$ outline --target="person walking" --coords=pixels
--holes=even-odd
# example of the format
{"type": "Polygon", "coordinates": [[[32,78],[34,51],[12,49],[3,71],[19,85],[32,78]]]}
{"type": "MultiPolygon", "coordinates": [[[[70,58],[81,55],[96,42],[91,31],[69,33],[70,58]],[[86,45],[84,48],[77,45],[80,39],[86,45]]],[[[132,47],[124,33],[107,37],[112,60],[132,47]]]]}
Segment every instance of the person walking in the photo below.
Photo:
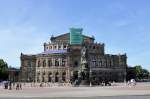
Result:
{"type": "Polygon", "coordinates": [[[10,80],[9,85],[9,90],[12,90],[12,84],[10,80]]]}
{"type": "Polygon", "coordinates": [[[15,82],[13,82],[13,89],[15,89],[15,82]]]}
{"type": "Polygon", "coordinates": [[[16,88],[16,90],[19,90],[19,83],[17,83],[16,88]]]}
{"type": "Polygon", "coordinates": [[[23,90],[22,89],[22,84],[20,83],[19,85],[19,89],[23,90]]]}

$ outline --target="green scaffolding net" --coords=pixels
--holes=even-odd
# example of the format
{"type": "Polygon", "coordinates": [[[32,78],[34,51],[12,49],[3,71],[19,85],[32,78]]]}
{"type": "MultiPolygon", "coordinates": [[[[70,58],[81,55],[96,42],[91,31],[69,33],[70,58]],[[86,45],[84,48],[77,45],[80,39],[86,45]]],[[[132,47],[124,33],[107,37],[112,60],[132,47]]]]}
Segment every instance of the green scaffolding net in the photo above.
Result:
{"type": "Polygon", "coordinates": [[[83,38],[82,31],[84,30],[81,28],[70,28],[70,43],[71,45],[78,44],[82,44],[83,38]]]}

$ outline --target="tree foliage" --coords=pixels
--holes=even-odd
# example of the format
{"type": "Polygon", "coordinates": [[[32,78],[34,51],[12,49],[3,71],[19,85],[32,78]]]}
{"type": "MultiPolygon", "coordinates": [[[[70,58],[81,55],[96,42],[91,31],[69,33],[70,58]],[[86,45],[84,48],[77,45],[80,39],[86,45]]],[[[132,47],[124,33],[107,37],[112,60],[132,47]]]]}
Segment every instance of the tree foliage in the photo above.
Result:
{"type": "Polygon", "coordinates": [[[0,59],[0,80],[7,80],[8,78],[8,66],[6,62],[5,63],[3,59],[0,59]]]}
{"type": "Polygon", "coordinates": [[[134,68],[135,67],[128,67],[127,70],[127,80],[134,79],[136,79],[136,72],[134,68]]]}
{"type": "Polygon", "coordinates": [[[147,79],[149,78],[149,71],[145,69],[143,69],[141,65],[137,65],[133,67],[128,67],[127,70],[127,80],[134,79],[138,80],[147,79]]]}

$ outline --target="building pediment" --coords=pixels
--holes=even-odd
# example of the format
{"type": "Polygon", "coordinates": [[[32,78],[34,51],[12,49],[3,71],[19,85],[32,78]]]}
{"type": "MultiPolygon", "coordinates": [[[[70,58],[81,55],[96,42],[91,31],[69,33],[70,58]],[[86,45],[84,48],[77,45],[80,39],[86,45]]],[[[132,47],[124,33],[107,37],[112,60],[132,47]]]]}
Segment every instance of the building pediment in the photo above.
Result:
{"type": "MultiPolygon", "coordinates": [[[[53,42],[61,41],[65,41],[69,42],[70,38],[70,33],[66,33],[58,36],[52,36],[50,40],[53,42]]],[[[83,36],[83,40],[86,41],[90,41],[94,42],[94,37],[87,36],[85,35],[81,35],[83,36]]]]}

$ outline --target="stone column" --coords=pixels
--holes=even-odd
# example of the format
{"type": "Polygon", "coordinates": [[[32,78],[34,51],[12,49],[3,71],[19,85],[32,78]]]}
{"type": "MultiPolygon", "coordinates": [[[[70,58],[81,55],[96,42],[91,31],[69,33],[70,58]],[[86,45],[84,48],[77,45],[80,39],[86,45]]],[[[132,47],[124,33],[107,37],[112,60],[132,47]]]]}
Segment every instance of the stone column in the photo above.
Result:
{"type": "Polygon", "coordinates": [[[55,71],[53,69],[52,74],[52,82],[55,82],[55,71]]]}
{"type": "Polygon", "coordinates": [[[59,74],[59,82],[58,80],[59,83],[62,82],[62,71],[60,71],[59,74]]]}
{"type": "Polygon", "coordinates": [[[46,70],[45,77],[45,82],[48,82],[48,72],[46,70]]]}
{"type": "Polygon", "coordinates": [[[59,66],[62,66],[61,58],[59,58],[59,66]]]}
{"type": "Polygon", "coordinates": [[[52,65],[54,68],[55,64],[55,58],[52,58],[52,65]]]}
{"type": "Polygon", "coordinates": [[[66,71],[66,82],[69,83],[70,81],[71,76],[69,66],[66,71]]]}

